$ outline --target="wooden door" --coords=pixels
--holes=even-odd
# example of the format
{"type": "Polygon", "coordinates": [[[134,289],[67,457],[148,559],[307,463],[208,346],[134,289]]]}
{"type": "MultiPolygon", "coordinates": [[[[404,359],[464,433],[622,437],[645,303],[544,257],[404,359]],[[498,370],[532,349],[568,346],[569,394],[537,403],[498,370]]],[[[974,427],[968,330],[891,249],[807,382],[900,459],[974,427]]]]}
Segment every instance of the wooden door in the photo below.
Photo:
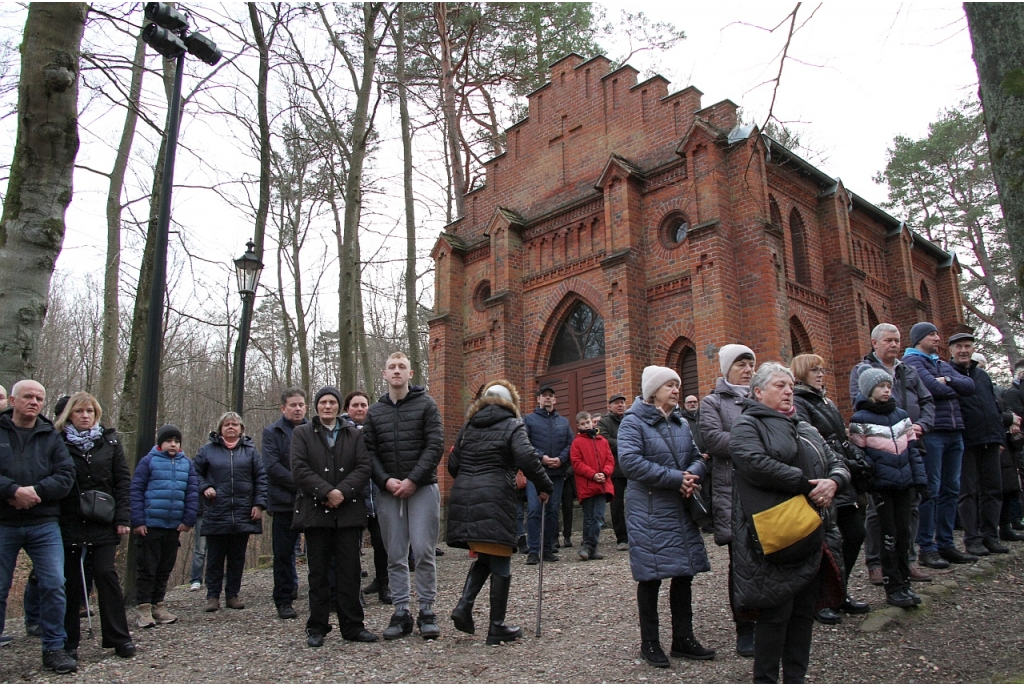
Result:
{"type": "Polygon", "coordinates": [[[557,400],[556,408],[560,414],[568,419],[574,431],[576,426],[575,417],[578,412],[586,411],[603,415],[607,410],[605,370],[604,356],[597,358],[550,368],[547,374],[538,378],[538,387],[547,383],[553,387],[557,400]]]}

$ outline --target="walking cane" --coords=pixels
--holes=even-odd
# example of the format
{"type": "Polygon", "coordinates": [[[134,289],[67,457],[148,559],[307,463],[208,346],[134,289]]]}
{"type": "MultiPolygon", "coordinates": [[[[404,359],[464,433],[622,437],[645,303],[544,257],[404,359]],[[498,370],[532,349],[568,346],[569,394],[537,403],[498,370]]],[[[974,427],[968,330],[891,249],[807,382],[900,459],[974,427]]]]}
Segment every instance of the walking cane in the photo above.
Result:
{"type": "Polygon", "coordinates": [[[543,586],[544,552],[546,508],[546,502],[541,502],[541,519],[540,542],[541,553],[539,563],[537,611],[535,637],[541,637],[541,618],[542,608],[543,586]]]}
{"type": "Polygon", "coordinates": [[[86,549],[85,545],[81,546],[80,567],[82,587],[82,594],[85,602],[89,639],[93,639],[94,635],[91,620],[92,615],[89,602],[84,564],[86,549]]]}

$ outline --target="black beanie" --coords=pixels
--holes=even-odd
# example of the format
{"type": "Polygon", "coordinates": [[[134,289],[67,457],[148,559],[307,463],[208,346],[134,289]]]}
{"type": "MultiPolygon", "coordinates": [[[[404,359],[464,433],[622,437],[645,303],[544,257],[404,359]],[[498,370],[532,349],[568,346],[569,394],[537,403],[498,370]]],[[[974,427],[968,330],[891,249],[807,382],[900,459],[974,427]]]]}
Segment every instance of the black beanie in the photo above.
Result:
{"type": "Polygon", "coordinates": [[[315,412],[319,402],[325,395],[333,395],[339,404],[339,411],[341,410],[342,400],[342,395],[338,389],[333,386],[325,386],[316,393],[313,406],[314,413],[315,412]]]}
{"type": "Polygon", "coordinates": [[[179,445],[182,441],[182,434],[179,428],[171,424],[167,424],[158,429],[155,443],[158,449],[165,442],[171,439],[177,439],[179,445]]]}

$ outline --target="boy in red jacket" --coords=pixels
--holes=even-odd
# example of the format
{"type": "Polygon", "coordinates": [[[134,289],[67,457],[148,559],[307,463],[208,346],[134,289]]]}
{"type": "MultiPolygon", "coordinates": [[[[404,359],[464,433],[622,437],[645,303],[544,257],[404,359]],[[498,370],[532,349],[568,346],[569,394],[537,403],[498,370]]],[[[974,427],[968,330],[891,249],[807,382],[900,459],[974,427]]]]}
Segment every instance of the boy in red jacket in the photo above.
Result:
{"type": "Polygon", "coordinates": [[[583,543],[578,553],[580,560],[602,559],[603,555],[597,551],[599,536],[604,523],[606,502],[611,500],[614,495],[614,489],[611,478],[614,467],[614,459],[608,441],[602,436],[598,434],[591,416],[589,412],[583,411],[576,415],[578,433],[571,446],[570,455],[578,497],[582,507],[584,516],[583,527],[583,543]]]}

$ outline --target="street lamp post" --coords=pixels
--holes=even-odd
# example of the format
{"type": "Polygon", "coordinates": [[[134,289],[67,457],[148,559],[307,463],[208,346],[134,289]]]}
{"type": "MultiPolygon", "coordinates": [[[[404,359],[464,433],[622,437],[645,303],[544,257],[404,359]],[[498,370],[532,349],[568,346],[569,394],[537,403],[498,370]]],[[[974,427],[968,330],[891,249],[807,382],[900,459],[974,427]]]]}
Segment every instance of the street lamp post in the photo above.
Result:
{"type": "Polygon", "coordinates": [[[163,311],[166,287],[166,268],[174,168],[180,121],[181,95],[185,53],[190,53],[213,67],[220,59],[221,53],[214,42],[201,34],[189,33],[186,16],[169,4],[152,2],[145,5],[145,17],[152,22],[143,29],[143,40],[166,59],[176,59],[174,85],[167,119],[165,156],[162,177],[149,306],[142,371],[141,375],[137,424],[136,455],[139,460],[149,451],[155,435],[163,336],[163,311]]]}
{"type": "Polygon", "coordinates": [[[241,416],[243,412],[245,361],[255,297],[260,275],[264,265],[255,253],[255,245],[251,239],[246,244],[247,249],[243,256],[235,260],[235,266],[239,293],[242,299],[242,310],[239,328],[239,337],[235,357],[235,384],[234,399],[235,411],[241,416]]]}

